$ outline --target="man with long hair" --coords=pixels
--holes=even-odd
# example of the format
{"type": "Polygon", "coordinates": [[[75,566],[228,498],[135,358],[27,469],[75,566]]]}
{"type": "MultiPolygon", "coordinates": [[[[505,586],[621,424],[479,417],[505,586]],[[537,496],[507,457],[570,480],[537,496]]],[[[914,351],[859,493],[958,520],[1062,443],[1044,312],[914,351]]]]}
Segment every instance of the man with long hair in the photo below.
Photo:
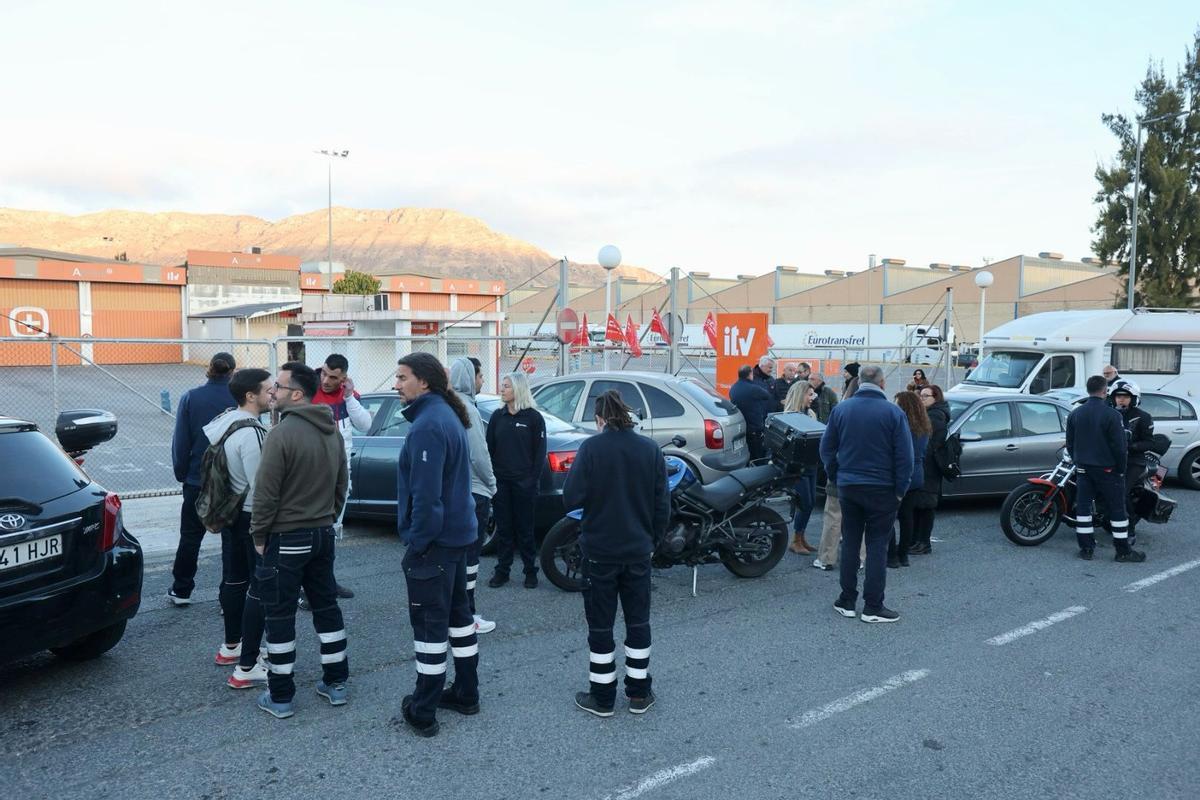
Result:
{"type": "Polygon", "coordinates": [[[436,709],[444,708],[469,716],[479,713],[478,650],[475,623],[468,598],[466,566],[468,551],[478,536],[471,486],[469,428],[472,423],[462,399],[449,388],[446,368],[430,353],[417,352],[399,359],[395,387],[405,405],[402,414],[412,423],[398,462],[398,531],[407,548],[402,564],[406,581],[417,674],[415,691],[402,699],[402,718],[420,737],[433,737],[439,732],[436,709]],[[447,651],[453,654],[456,682],[446,687],[447,651]]]}

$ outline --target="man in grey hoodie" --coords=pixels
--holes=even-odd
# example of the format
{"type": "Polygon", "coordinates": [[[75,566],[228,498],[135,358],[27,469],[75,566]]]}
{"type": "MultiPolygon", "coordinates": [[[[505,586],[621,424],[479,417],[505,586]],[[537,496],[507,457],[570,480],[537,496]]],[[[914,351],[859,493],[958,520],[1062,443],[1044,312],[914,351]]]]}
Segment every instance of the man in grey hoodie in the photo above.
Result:
{"type": "Polygon", "coordinates": [[[476,405],[476,397],[482,385],[482,371],[471,359],[464,357],[453,361],[450,371],[450,385],[463,402],[471,421],[471,426],[468,430],[470,454],[471,489],[475,505],[479,535],[475,542],[468,550],[466,560],[467,586],[468,595],[477,633],[487,633],[495,629],[496,624],[476,613],[475,590],[479,568],[480,550],[491,513],[491,500],[496,491],[496,482],[486,441],[485,428],[476,405]]]}
{"type": "Polygon", "coordinates": [[[215,658],[215,663],[222,666],[239,664],[226,682],[233,688],[242,689],[267,682],[266,661],[259,656],[264,622],[259,588],[253,576],[261,561],[256,552],[250,533],[255,481],[267,430],[258,420],[270,407],[271,373],[262,369],[250,368],[236,371],[229,383],[229,390],[238,406],[221,414],[203,427],[204,436],[214,444],[223,441],[229,477],[228,491],[235,496],[245,492],[242,507],[231,525],[221,532],[222,558],[222,577],[219,594],[226,636],[215,658]]]}

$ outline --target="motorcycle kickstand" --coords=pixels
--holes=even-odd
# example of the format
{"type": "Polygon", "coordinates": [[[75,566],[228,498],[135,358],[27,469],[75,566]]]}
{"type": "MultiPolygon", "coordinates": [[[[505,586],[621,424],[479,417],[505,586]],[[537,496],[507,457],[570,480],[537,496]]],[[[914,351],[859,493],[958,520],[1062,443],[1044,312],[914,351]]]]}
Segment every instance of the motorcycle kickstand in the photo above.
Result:
{"type": "Polygon", "coordinates": [[[692,588],[691,593],[693,598],[697,597],[697,588],[698,566],[694,565],[693,567],[692,584],[692,588]]]}

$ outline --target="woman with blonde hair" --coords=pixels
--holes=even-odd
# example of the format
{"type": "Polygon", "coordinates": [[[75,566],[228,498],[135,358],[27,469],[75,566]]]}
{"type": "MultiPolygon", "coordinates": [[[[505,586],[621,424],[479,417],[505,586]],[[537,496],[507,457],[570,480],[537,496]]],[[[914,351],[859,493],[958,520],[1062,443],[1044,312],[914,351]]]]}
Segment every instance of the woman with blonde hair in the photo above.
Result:
{"type": "Polygon", "coordinates": [[[924,467],[925,455],[932,429],[929,417],[918,395],[909,390],[895,394],[895,401],[907,418],[911,434],[914,459],[914,468],[908,489],[901,501],[897,515],[899,526],[899,544],[894,534],[889,544],[888,557],[888,567],[908,566],[909,549],[913,543],[915,522],[914,511],[924,484],[924,467]]]}
{"type": "Polygon", "coordinates": [[[502,378],[499,396],[504,405],[492,414],[487,426],[486,439],[489,453],[492,459],[497,488],[493,511],[496,525],[497,565],[488,586],[497,588],[507,583],[514,558],[514,550],[519,550],[523,562],[526,588],[535,588],[538,584],[534,529],[534,509],[540,480],[547,457],[547,447],[544,418],[535,407],[527,377],[523,372],[514,372],[502,378]]]}
{"type": "MultiPolygon", "coordinates": [[[[800,555],[810,555],[816,551],[805,540],[807,525],[811,517],[815,502],[816,478],[816,466],[807,468],[802,473],[796,486],[797,504],[793,522],[794,539],[789,549],[800,555]]],[[[814,396],[814,392],[808,380],[798,380],[790,387],[785,397],[784,406],[784,413],[801,413],[816,419],[816,415],[811,407],[814,396]]]]}

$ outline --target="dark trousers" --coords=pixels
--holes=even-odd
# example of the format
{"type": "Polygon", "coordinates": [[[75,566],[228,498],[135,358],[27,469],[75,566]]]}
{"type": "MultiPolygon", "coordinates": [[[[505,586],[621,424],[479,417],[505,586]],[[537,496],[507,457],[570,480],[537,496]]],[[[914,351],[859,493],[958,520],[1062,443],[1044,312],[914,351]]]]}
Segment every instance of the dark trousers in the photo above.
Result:
{"type": "Polygon", "coordinates": [[[476,541],[468,547],[466,557],[467,592],[470,609],[473,616],[476,612],[475,594],[480,562],[480,552],[491,516],[491,499],[485,495],[472,493],[475,505],[478,535],[476,541]]]}
{"type": "Polygon", "coordinates": [[[200,490],[199,486],[184,484],[180,518],[180,538],[173,566],[173,592],[180,597],[190,597],[195,587],[194,581],[197,570],[198,556],[206,531],[196,512],[195,506],[200,490]]]}
{"type": "Polygon", "coordinates": [[[496,522],[497,559],[496,572],[506,575],[510,572],[514,559],[514,551],[519,550],[526,575],[538,572],[534,535],[534,516],[537,493],[537,483],[528,485],[515,481],[497,479],[497,492],[493,501],[493,510],[496,522]]]}
{"type": "Polygon", "coordinates": [[[259,594],[254,584],[255,572],[261,561],[254,547],[250,531],[251,514],[243,510],[230,527],[222,531],[222,579],[219,594],[225,629],[225,644],[230,645],[243,641],[242,664],[248,667],[255,663],[260,648],[264,623],[259,594]]]}
{"type": "Polygon", "coordinates": [[[793,520],[793,532],[797,534],[805,534],[815,503],[817,474],[811,469],[801,476],[796,486],[796,492],[798,496],[795,514],[793,520]]]}
{"type": "Polygon", "coordinates": [[[913,538],[914,543],[918,543],[926,545],[931,545],[931,539],[936,513],[936,508],[913,508],[914,531],[913,538]]]}
{"type": "Polygon", "coordinates": [[[1128,463],[1124,486],[1128,527],[1128,534],[1131,545],[1135,536],[1135,528],[1140,519],[1135,510],[1132,490],[1139,485],[1146,470],[1146,462],[1140,462],[1130,459],[1128,463]]]}
{"type": "Polygon", "coordinates": [[[865,537],[866,543],[866,562],[863,588],[864,608],[876,610],[883,606],[886,577],[886,566],[888,545],[896,519],[900,501],[891,487],[863,485],[838,486],[838,491],[842,514],[842,539],[839,560],[842,605],[853,606],[857,601],[857,575],[859,564],[859,549],[865,537]]]}
{"type": "Polygon", "coordinates": [[[615,644],[613,632],[617,607],[619,600],[625,623],[625,693],[630,698],[645,698],[651,690],[651,678],[648,671],[651,644],[650,615],[651,589],[651,563],[649,559],[631,564],[606,564],[584,559],[582,567],[584,608],[588,626],[590,692],[600,706],[610,708],[614,705],[616,690],[615,644]]]}
{"type": "Polygon", "coordinates": [[[324,681],[328,684],[343,684],[348,678],[347,641],[342,614],[337,602],[334,574],[334,531],[332,526],[269,534],[261,566],[257,569],[257,582],[265,612],[265,625],[269,668],[268,683],[272,699],[277,702],[290,702],[295,693],[293,674],[296,657],[295,617],[300,588],[304,589],[311,608],[313,624],[317,633],[324,681]]]}
{"type": "Polygon", "coordinates": [[[448,649],[453,657],[455,667],[454,696],[457,701],[468,705],[478,703],[478,648],[474,622],[467,597],[466,547],[449,548],[432,545],[420,556],[407,551],[402,563],[408,592],[410,621],[413,632],[417,678],[409,712],[419,724],[433,721],[445,686],[448,649]]]}
{"type": "Polygon", "coordinates": [[[907,560],[909,547],[916,541],[916,492],[910,491],[904,497],[899,504],[897,513],[898,537],[894,535],[889,539],[888,548],[888,559],[896,557],[903,561],[907,560]]]}
{"type": "Polygon", "coordinates": [[[747,446],[749,451],[749,457],[751,461],[757,461],[766,457],[766,453],[765,434],[765,430],[748,430],[746,437],[747,446]]]}
{"type": "Polygon", "coordinates": [[[1125,479],[1111,468],[1086,466],[1080,465],[1076,474],[1077,489],[1076,494],[1076,527],[1077,541],[1081,550],[1093,550],[1095,545],[1093,513],[1095,501],[1099,499],[1107,510],[1112,533],[1114,547],[1120,553],[1128,550],[1128,518],[1126,510],[1125,479]]]}

